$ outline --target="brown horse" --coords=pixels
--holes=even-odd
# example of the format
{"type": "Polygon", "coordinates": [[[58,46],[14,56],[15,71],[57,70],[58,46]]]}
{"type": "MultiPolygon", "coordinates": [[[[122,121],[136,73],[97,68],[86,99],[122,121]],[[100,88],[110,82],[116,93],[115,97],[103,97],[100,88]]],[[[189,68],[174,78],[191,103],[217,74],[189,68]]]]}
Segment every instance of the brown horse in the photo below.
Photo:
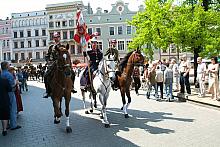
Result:
{"type": "Polygon", "coordinates": [[[127,112],[127,110],[131,102],[130,90],[130,86],[132,82],[132,77],[133,70],[135,65],[139,65],[144,63],[144,57],[139,50],[135,50],[137,51],[133,51],[127,54],[121,62],[120,61],[119,68],[119,72],[122,72],[117,76],[118,78],[119,86],[121,94],[123,105],[123,107],[121,109],[124,111],[125,117],[126,118],[130,117],[129,116],[127,112]],[[126,105],[125,93],[128,99],[128,103],[126,105]]]}
{"type": "Polygon", "coordinates": [[[68,51],[69,47],[68,45],[66,46],[61,46],[58,48],[54,48],[56,49],[58,54],[58,58],[55,64],[55,67],[53,73],[52,80],[50,81],[51,93],[52,91],[51,97],[53,102],[54,112],[55,113],[54,116],[55,117],[54,122],[56,124],[60,123],[60,118],[62,115],[61,108],[61,104],[62,98],[63,96],[65,100],[65,104],[66,110],[65,108],[66,122],[66,129],[67,133],[73,132],[69,124],[69,105],[71,98],[72,81],[71,78],[71,61],[69,52],[68,51]]]}

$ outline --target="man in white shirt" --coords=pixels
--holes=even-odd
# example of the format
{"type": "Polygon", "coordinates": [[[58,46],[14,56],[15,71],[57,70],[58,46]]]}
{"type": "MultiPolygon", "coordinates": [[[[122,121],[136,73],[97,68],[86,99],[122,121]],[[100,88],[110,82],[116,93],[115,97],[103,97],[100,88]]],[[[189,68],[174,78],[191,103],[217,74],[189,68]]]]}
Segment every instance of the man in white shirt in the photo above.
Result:
{"type": "Polygon", "coordinates": [[[173,66],[172,71],[173,69],[173,74],[174,78],[173,79],[173,83],[175,83],[175,88],[174,92],[178,92],[179,90],[179,67],[175,59],[173,59],[171,63],[173,66]]]}
{"type": "MultiPolygon", "coordinates": [[[[160,98],[163,99],[163,83],[164,79],[163,72],[160,67],[161,66],[157,66],[156,75],[157,88],[157,90],[159,86],[160,88],[160,98]]],[[[161,99],[156,99],[159,100],[161,99]]]]}
{"type": "Polygon", "coordinates": [[[205,79],[206,65],[205,63],[202,63],[202,57],[198,57],[197,60],[198,65],[197,70],[197,80],[199,83],[199,97],[204,97],[205,95],[205,82],[204,84],[205,79]]]}
{"type": "Polygon", "coordinates": [[[186,57],[184,54],[182,57],[182,60],[179,67],[180,75],[180,84],[181,88],[180,89],[180,93],[184,94],[185,92],[185,88],[186,86],[187,93],[190,94],[191,94],[191,92],[189,80],[189,79],[190,63],[188,62],[186,57]]]}

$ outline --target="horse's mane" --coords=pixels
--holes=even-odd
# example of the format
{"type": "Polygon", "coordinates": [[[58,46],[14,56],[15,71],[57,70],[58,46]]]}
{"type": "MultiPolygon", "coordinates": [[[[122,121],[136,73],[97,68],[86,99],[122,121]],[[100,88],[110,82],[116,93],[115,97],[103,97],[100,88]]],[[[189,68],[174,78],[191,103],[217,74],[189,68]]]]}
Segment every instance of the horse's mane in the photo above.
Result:
{"type": "Polygon", "coordinates": [[[119,65],[119,71],[123,72],[123,70],[126,66],[129,58],[133,52],[132,50],[131,52],[127,53],[127,54],[122,60],[119,65]]]}

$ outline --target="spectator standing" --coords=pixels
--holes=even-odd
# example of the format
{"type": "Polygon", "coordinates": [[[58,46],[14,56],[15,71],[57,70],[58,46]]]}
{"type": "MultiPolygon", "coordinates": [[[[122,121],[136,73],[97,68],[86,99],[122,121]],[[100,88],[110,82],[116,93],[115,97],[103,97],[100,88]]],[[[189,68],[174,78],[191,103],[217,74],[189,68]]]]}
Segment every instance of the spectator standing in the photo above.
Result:
{"type": "Polygon", "coordinates": [[[190,94],[191,94],[191,92],[189,80],[189,79],[190,63],[188,62],[186,57],[184,54],[182,57],[182,61],[181,61],[179,69],[180,71],[180,87],[181,85],[180,89],[180,93],[184,94],[185,92],[185,88],[186,86],[187,93],[190,94]]]}
{"type": "Polygon", "coordinates": [[[173,89],[172,91],[173,79],[173,72],[172,68],[173,70],[173,66],[171,63],[168,68],[167,67],[164,73],[164,79],[165,87],[165,91],[167,98],[168,101],[173,100],[173,91],[172,93],[173,89]],[[169,93],[168,91],[169,88],[169,93]]]}
{"type": "Polygon", "coordinates": [[[204,97],[205,95],[205,80],[206,68],[206,64],[204,63],[202,63],[202,57],[198,57],[197,60],[198,65],[197,70],[197,80],[199,83],[199,97],[204,97]]]}
{"type": "Polygon", "coordinates": [[[22,88],[24,92],[24,88],[25,88],[27,92],[28,90],[28,84],[27,86],[28,74],[27,69],[24,69],[22,72],[23,77],[23,81],[22,88]]]}
{"type": "Polygon", "coordinates": [[[140,77],[140,72],[138,67],[136,66],[133,71],[133,76],[135,87],[135,91],[137,95],[139,95],[138,91],[141,86],[140,77]]]}
{"type": "Polygon", "coordinates": [[[158,66],[156,72],[156,76],[157,88],[157,90],[159,86],[160,88],[160,98],[156,100],[164,99],[163,98],[163,85],[164,77],[163,72],[160,67],[161,66],[158,66]]]}
{"type": "Polygon", "coordinates": [[[211,57],[211,62],[208,67],[209,79],[209,85],[208,92],[212,94],[212,99],[219,100],[218,97],[219,90],[219,86],[218,75],[219,65],[217,61],[217,57],[213,57],[212,59],[211,57]]]}
{"type": "Polygon", "coordinates": [[[21,90],[23,86],[22,84],[24,83],[23,80],[23,75],[20,68],[18,68],[18,70],[16,74],[16,76],[19,82],[19,90],[21,95],[22,93],[22,91],[21,90]]]}
{"type": "Polygon", "coordinates": [[[9,63],[7,62],[2,62],[1,65],[2,70],[1,77],[7,79],[9,82],[12,89],[12,92],[8,92],[8,93],[10,100],[10,126],[11,130],[13,130],[21,128],[21,126],[17,125],[17,109],[16,98],[14,92],[13,88],[14,90],[17,83],[18,85],[18,81],[16,84],[13,76],[8,70],[9,66],[9,63]]]}
{"type": "Polygon", "coordinates": [[[17,79],[15,73],[15,68],[13,67],[9,67],[9,70],[8,70],[13,76],[16,82],[17,81],[18,81],[15,87],[15,91],[14,91],[16,99],[17,107],[17,113],[21,112],[22,110],[23,112],[22,98],[21,97],[19,85],[21,84],[17,79]]]}
{"type": "Polygon", "coordinates": [[[174,58],[171,62],[172,66],[173,64],[173,69],[172,67],[174,78],[173,79],[173,83],[175,83],[175,87],[174,92],[178,92],[179,90],[179,76],[180,78],[179,71],[179,67],[175,59],[174,58]]]}
{"type": "Polygon", "coordinates": [[[12,89],[10,85],[8,80],[7,79],[3,79],[0,75],[0,119],[2,123],[2,129],[3,127],[2,135],[5,136],[7,135],[7,131],[8,121],[10,118],[10,99],[8,93],[12,91],[12,89]]]}
{"type": "Polygon", "coordinates": [[[156,69],[157,63],[153,63],[152,69],[150,71],[148,75],[148,78],[150,83],[149,90],[147,90],[147,98],[149,99],[150,98],[150,94],[152,90],[152,86],[153,88],[154,86],[155,94],[156,99],[158,94],[157,88],[156,75],[156,69]]]}

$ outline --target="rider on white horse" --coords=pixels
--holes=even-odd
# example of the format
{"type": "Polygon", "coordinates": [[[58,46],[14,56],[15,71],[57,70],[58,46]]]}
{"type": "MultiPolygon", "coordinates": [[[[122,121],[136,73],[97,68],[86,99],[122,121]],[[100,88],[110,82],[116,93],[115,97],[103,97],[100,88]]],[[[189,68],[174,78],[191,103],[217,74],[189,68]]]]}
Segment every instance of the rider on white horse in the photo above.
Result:
{"type": "MultiPolygon", "coordinates": [[[[83,52],[84,57],[87,57],[88,54],[89,60],[88,58],[89,64],[86,68],[84,72],[84,75],[86,79],[86,83],[83,84],[86,84],[86,87],[90,87],[92,83],[92,81],[89,81],[93,79],[92,76],[94,71],[98,69],[99,62],[103,59],[103,54],[101,50],[97,48],[97,39],[94,37],[91,41],[92,45],[93,46],[87,49],[87,50],[83,52]]],[[[82,84],[84,83],[81,83],[81,86],[83,86],[82,84]]],[[[91,87],[92,89],[94,88],[92,87],[91,87]]]]}

